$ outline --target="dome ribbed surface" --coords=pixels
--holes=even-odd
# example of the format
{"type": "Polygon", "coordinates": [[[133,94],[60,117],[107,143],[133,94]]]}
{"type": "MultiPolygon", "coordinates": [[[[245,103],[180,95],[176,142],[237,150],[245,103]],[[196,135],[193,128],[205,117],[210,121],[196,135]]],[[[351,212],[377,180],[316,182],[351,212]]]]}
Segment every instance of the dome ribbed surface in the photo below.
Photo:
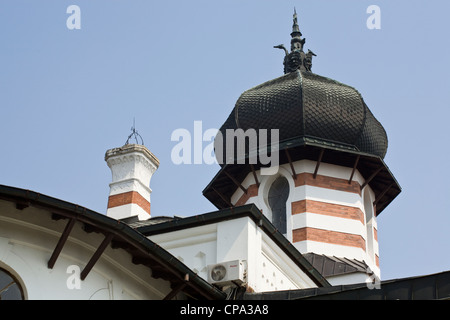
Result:
{"type": "Polygon", "coordinates": [[[297,70],[257,86],[242,93],[229,117],[220,129],[225,138],[225,129],[236,129],[240,128],[244,130],[253,129],[279,129],[279,138],[280,142],[296,138],[310,138],[317,142],[330,143],[344,149],[351,149],[385,158],[388,142],[385,130],[375,118],[356,89],[337,81],[308,72],[297,70]]]}

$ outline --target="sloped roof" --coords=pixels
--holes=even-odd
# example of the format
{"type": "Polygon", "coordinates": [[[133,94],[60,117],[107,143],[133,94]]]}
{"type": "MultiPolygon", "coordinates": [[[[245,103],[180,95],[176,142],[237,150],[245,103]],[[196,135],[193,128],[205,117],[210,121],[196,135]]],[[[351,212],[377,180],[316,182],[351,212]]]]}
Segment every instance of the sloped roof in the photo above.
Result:
{"type": "MultiPolygon", "coordinates": [[[[131,254],[133,263],[145,265],[151,269],[153,277],[163,279],[170,282],[173,288],[180,288],[189,296],[195,299],[211,299],[220,300],[226,298],[226,294],[210,284],[165,250],[150,240],[144,235],[124,222],[114,219],[81,206],[32,191],[8,186],[0,185],[0,199],[15,203],[17,209],[23,210],[29,207],[34,207],[46,210],[55,217],[83,223],[85,232],[97,232],[105,234],[105,239],[109,240],[101,244],[110,245],[114,248],[122,248],[131,254]]],[[[57,257],[63,247],[59,247],[60,241],[51,257],[57,257]]],[[[60,239],[68,236],[65,230],[60,239]]],[[[91,259],[87,264],[88,266],[95,259],[91,259]]],[[[49,269],[51,264],[49,259],[49,269]]]]}
{"type": "Polygon", "coordinates": [[[244,293],[240,298],[244,300],[344,300],[450,300],[450,270],[445,272],[428,275],[381,281],[379,288],[369,286],[365,283],[349,285],[342,285],[323,288],[317,288],[260,293],[244,293]]]}
{"type": "MultiPolygon", "coordinates": [[[[356,169],[368,182],[375,194],[376,204],[376,215],[379,215],[401,192],[401,187],[384,161],[378,156],[368,154],[350,149],[344,150],[342,146],[338,146],[333,143],[327,143],[304,137],[300,137],[285,141],[280,143],[280,150],[286,150],[279,153],[279,163],[283,164],[305,159],[338,165],[356,169]]],[[[203,191],[203,195],[213,204],[219,209],[232,206],[231,201],[231,197],[238,187],[231,179],[230,176],[237,181],[243,181],[248,174],[259,169],[264,166],[258,163],[253,165],[245,164],[230,163],[223,166],[203,191]]]]}
{"type": "Polygon", "coordinates": [[[322,255],[314,253],[307,253],[302,255],[325,277],[329,277],[353,273],[358,272],[367,273],[367,269],[368,265],[363,261],[355,260],[357,259],[340,258],[333,256],[322,255]]]}

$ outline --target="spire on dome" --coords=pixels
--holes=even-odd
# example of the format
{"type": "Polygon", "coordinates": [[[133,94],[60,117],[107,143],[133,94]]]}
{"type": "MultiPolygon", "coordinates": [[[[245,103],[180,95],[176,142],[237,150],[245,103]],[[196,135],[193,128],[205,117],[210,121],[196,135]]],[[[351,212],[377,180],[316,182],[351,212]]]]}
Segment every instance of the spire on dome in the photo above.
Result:
{"type": "Polygon", "coordinates": [[[284,74],[289,73],[297,70],[304,71],[311,71],[312,63],[312,57],[316,56],[310,49],[305,55],[303,48],[306,39],[302,38],[302,34],[299,27],[297,17],[296,9],[294,7],[293,24],[291,35],[291,52],[289,53],[286,48],[282,44],[274,47],[275,48],[283,49],[286,53],[284,61],[284,74]]]}
{"type": "Polygon", "coordinates": [[[301,36],[302,36],[301,32],[300,32],[297,19],[297,15],[295,7],[294,7],[293,24],[293,32],[291,34],[292,37],[294,37],[294,34],[298,33],[300,37],[301,36]]]}
{"type": "Polygon", "coordinates": [[[291,36],[292,37],[291,42],[291,51],[303,51],[303,46],[306,40],[301,38],[302,34],[300,31],[297,19],[297,15],[296,10],[294,7],[293,24],[291,36]]]}

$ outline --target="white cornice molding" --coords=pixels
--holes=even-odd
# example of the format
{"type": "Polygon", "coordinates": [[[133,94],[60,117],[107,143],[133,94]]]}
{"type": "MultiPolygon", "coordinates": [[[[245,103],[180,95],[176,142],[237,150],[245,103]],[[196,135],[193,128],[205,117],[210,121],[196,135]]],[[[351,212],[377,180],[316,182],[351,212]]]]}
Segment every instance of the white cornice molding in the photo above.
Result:
{"type": "Polygon", "coordinates": [[[158,168],[160,163],[158,158],[152,153],[144,146],[135,144],[129,144],[118,148],[114,148],[106,151],[105,160],[109,166],[129,162],[140,162],[144,164],[152,173],[158,168]]]}

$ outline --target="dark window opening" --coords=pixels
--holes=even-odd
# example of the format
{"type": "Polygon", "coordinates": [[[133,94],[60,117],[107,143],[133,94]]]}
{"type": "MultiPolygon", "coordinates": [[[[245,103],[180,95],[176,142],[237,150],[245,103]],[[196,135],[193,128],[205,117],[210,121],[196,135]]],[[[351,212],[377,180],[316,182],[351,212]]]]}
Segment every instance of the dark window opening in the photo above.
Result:
{"type": "Polygon", "coordinates": [[[0,300],[23,300],[23,292],[18,282],[10,273],[5,270],[0,268],[0,300]]]}
{"type": "Polygon", "coordinates": [[[272,184],[269,190],[268,198],[268,202],[270,207],[272,211],[272,221],[273,225],[277,228],[280,233],[286,234],[286,204],[289,194],[289,184],[286,178],[282,177],[278,177],[272,184]]]}

